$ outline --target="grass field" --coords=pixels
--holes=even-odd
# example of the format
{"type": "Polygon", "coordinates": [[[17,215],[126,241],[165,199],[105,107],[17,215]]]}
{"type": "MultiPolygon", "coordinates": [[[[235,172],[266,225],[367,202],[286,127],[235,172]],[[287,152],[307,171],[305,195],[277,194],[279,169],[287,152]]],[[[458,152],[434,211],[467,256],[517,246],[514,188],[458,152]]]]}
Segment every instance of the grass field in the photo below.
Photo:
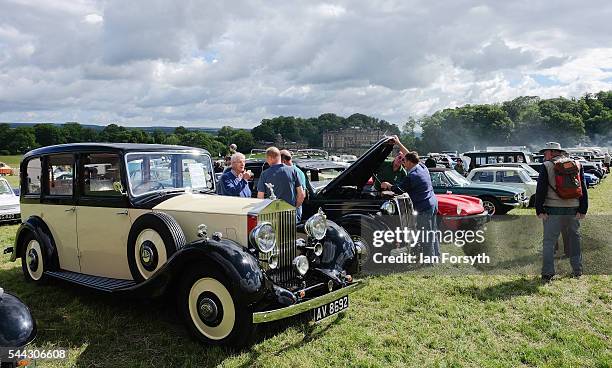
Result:
{"type": "MultiPolygon", "coordinates": [[[[261,327],[252,349],[241,352],[201,345],[190,338],[176,317],[170,301],[124,300],[58,282],[40,287],[25,283],[19,263],[8,263],[8,256],[0,255],[0,286],[17,295],[30,306],[38,324],[38,336],[32,347],[45,348],[64,347],[70,350],[69,360],[40,362],[38,366],[61,367],[205,367],[218,365],[232,367],[318,367],[322,366],[397,367],[413,366],[468,367],[529,367],[536,366],[559,367],[612,367],[612,278],[607,275],[591,275],[576,279],[562,275],[550,285],[540,285],[538,274],[482,275],[441,276],[406,273],[369,277],[369,286],[351,296],[351,307],[347,313],[314,325],[296,319],[261,327]]],[[[597,188],[589,191],[591,207],[589,217],[599,218],[612,213],[612,179],[607,179],[597,188]]],[[[590,232],[597,232],[597,239],[604,239],[606,255],[611,253],[609,222],[596,220],[592,228],[582,227],[587,242],[590,232]]],[[[0,244],[11,244],[18,225],[0,226],[0,244]]],[[[515,221],[522,220],[520,215],[533,216],[533,208],[512,212],[515,221]]],[[[508,236],[521,235],[522,229],[514,227],[508,236]]],[[[537,256],[537,249],[531,244],[526,247],[537,256]]]]}

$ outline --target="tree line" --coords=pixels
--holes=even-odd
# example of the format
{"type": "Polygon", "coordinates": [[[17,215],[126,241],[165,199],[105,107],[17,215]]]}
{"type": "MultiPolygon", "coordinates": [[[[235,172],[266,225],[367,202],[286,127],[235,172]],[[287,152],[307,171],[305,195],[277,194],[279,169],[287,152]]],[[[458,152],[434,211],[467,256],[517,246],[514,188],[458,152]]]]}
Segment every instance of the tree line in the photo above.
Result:
{"type": "Polygon", "coordinates": [[[158,129],[148,132],[141,129],[123,127],[113,123],[100,130],[93,129],[74,122],[58,125],[43,123],[32,126],[20,126],[12,128],[7,124],[0,124],[0,155],[22,154],[32,149],[44,146],[59,144],[81,142],[147,143],[179,145],[204,148],[214,156],[222,156],[228,153],[230,144],[236,144],[241,152],[247,152],[259,145],[276,141],[278,133],[282,136],[283,141],[307,143],[312,147],[322,147],[322,133],[328,130],[336,130],[356,126],[382,129],[391,134],[399,134],[400,130],[397,125],[361,114],[354,114],[346,118],[332,114],[324,114],[316,118],[286,117],[282,116],[263,120],[252,131],[224,126],[214,135],[205,132],[190,130],[181,126],[168,133],[158,129]]]}
{"type": "MultiPolygon", "coordinates": [[[[586,144],[612,146],[612,91],[603,91],[578,98],[560,98],[543,99],[533,96],[524,96],[496,104],[467,105],[451,109],[444,109],[418,119],[411,118],[402,124],[402,140],[406,146],[424,152],[447,150],[464,151],[494,145],[524,145],[536,147],[548,141],[557,141],[566,146],[582,143],[586,144]]],[[[281,116],[263,120],[251,130],[240,129],[224,126],[214,135],[180,126],[168,132],[157,129],[150,132],[140,129],[123,127],[112,123],[99,131],[74,122],[58,125],[41,123],[33,126],[20,126],[12,128],[7,124],[0,124],[0,155],[22,154],[34,148],[56,144],[80,142],[111,142],[171,144],[205,148],[214,156],[227,155],[229,144],[235,143],[241,152],[248,152],[254,147],[274,143],[280,134],[284,141],[305,143],[314,148],[322,147],[323,132],[356,127],[378,129],[389,135],[400,134],[398,125],[373,117],[357,113],[345,118],[332,113],[326,113],[317,117],[307,118],[281,116]]]]}
{"type": "Polygon", "coordinates": [[[420,152],[428,152],[450,150],[466,151],[475,148],[482,149],[487,146],[522,145],[535,149],[550,141],[560,142],[564,146],[573,146],[578,144],[602,146],[612,146],[612,91],[603,91],[593,94],[589,93],[580,98],[559,98],[543,99],[533,96],[523,96],[502,103],[494,104],[467,105],[460,107],[438,111],[419,120],[409,119],[403,126],[402,135],[405,141],[420,152]],[[419,126],[422,134],[416,134],[419,126]]]}
{"type": "Polygon", "coordinates": [[[0,155],[7,155],[22,154],[32,149],[45,146],[68,143],[87,142],[136,143],[182,145],[187,146],[205,148],[214,156],[227,154],[229,142],[240,144],[244,146],[255,145],[248,131],[226,127],[222,128],[217,136],[201,131],[193,131],[181,126],[176,128],[170,134],[158,129],[149,133],[141,129],[127,128],[112,123],[100,130],[85,127],[75,122],[71,122],[60,125],[42,123],[31,126],[20,126],[12,128],[7,124],[0,124],[0,155]]]}

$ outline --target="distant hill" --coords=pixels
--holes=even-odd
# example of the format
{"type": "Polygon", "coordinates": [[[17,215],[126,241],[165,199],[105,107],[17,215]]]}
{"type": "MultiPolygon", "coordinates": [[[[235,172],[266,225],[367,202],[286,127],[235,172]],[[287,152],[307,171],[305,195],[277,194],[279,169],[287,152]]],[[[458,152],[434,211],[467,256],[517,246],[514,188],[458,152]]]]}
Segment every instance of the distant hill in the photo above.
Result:
{"type": "MultiPolygon", "coordinates": [[[[173,133],[176,127],[157,126],[149,127],[132,127],[126,126],[125,129],[140,129],[148,133],[151,133],[156,130],[160,130],[166,133],[173,133]]],[[[200,131],[215,135],[216,135],[220,128],[216,128],[204,127],[200,128],[196,127],[186,127],[187,130],[192,131],[200,131]]],[[[84,124],[78,123],[84,128],[88,128],[92,129],[96,131],[102,131],[105,127],[105,125],[84,124]]],[[[33,126],[41,123],[8,123],[11,128],[22,126],[33,126]]],[[[61,126],[64,124],[54,123],[52,125],[61,126]]]]}

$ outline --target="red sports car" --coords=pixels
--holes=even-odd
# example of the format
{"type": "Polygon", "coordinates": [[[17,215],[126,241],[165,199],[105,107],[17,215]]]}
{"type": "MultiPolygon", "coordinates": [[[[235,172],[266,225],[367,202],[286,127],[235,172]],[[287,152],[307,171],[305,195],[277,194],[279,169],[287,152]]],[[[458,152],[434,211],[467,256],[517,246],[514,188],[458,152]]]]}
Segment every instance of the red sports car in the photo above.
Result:
{"type": "Polygon", "coordinates": [[[479,198],[465,195],[445,194],[436,194],[438,201],[438,209],[439,225],[442,230],[476,230],[480,228],[490,221],[491,217],[484,208],[482,202],[479,198]]]}

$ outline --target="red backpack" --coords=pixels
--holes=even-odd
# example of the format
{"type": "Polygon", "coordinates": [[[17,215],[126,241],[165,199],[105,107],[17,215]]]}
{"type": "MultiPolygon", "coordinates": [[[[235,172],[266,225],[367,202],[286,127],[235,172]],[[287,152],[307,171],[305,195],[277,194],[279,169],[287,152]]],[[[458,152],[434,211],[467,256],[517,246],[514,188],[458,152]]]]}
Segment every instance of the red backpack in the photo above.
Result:
{"type": "Polygon", "coordinates": [[[554,165],[555,187],[549,184],[561,199],[571,199],[580,198],[582,195],[582,182],[580,174],[580,168],[575,160],[565,157],[552,161],[554,165]]]}

